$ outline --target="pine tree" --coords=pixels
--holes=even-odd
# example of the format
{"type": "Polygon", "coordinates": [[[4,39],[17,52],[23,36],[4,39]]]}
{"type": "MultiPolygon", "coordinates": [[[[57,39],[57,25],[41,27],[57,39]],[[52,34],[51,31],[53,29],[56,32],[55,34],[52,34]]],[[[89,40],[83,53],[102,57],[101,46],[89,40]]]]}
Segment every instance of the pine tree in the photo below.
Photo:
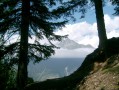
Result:
{"type": "Polygon", "coordinates": [[[57,4],[55,0],[2,0],[0,3],[0,11],[1,9],[0,16],[0,34],[2,37],[0,38],[4,40],[2,45],[5,45],[5,52],[2,58],[4,58],[9,55],[10,55],[10,62],[14,62],[18,63],[17,85],[18,90],[23,90],[27,83],[27,76],[28,78],[27,71],[27,67],[28,63],[30,60],[34,60],[36,62],[47,59],[47,58],[53,54],[54,54],[54,48],[58,48],[51,42],[55,40],[61,41],[60,40],[66,36],[63,36],[55,35],[54,31],[59,28],[63,27],[64,25],[67,21],[60,22],[56,22],[56,21],[59,17],[59,15],[56,15],[52,12],[53,10],[52,6],[57,4]],[[9,40],[16,35],[18,36],[17,41],[12,43],[8,43],[9,40]],[[49,43],[47,44],[43,44],[39,41],[42,40],[46,38],[49,43]],[[36,39],[33,44],[29,42],[30,37],[31,39],[35,36],[36,39]]]}
{"type": "MultiPolygon", "coordinates": [[[[97,25],[98,34],[99,40],[99,48],[103,49],[106,49],[107,43],[107,38],[105,24],[104,19],[103,6],[102,0],[94,0],[95,11],[96,15],[97,25]]],[[[105,51],[106,51],[107,50],[105,50],[105,51]]]]}

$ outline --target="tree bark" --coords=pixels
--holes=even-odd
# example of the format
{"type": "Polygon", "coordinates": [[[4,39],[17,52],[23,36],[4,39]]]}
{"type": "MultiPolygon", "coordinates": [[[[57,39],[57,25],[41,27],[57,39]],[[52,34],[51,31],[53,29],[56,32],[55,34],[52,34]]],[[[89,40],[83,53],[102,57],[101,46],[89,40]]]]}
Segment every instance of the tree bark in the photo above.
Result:
{"type": "Polygon", "coordinates": [[[27,82],[27,76],[28,78],[27,71],[28,57],[28,38],[29,24],[30,10],[30,0],[22,0],[22,9],[21,24],[21,28],[20,33],[21,37],[20,41],[20,45],[19,60],[18,66],[17,81],[17,86],[18,90],[24,90],[22,89],[26,86],[27,82]]]}
{"type": "Polygon", "coordinates": [[[104,17],[103,9],[102,0],[94,0],[95,8],[96,17],[97,21],[97,25],[99,40],[99,48],[101,49],[105,49],[106,47],[106,45],[107,39],[105,26],[104,17]]]}

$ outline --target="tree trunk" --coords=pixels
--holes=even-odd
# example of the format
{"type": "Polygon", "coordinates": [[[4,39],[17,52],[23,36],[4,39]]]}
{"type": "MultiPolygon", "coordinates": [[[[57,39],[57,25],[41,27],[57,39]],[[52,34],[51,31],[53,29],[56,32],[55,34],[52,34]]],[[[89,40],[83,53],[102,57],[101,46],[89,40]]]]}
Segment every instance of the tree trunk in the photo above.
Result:
{"type": "Polygon", "coordinates": [[[107,39],[105,25],[104,18],[103,9],[102,0],[94,0],[95,6],[95,10],[97,22],[97,26],[99,39],[99,48],[102,49],[106,49],[106,45],[107,39]]]}
{"type": "Polygon", "coordinates": [[[22,15],[21,19],[22,17],[21,22],[21,28],[20,33],[21,37],[20,41],[20,45],[19,60],[18,66],[17,81],[17,86],[18,90],[24,90],[22,89],[26,86],[27,82],[27,76],[28,78],[27,71],[28,57],[28,38],[29,24],[30,9],[30,1],[28,0],[22,0],[22,15]]]}

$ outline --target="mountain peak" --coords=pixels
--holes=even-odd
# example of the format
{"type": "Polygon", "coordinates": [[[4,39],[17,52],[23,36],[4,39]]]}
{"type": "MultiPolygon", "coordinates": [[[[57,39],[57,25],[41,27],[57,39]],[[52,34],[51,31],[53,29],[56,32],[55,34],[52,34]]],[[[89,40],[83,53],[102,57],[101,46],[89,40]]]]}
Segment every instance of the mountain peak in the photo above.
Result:
{"type": "Polygon", "coordinates": [[[68,49],[72,49],[85,48],[94,48],[90,45],[87,45],[79,44],[73,40],[72,40],[68,38],[67,38],[63,40],[57,45],[61,48],[68,49]]]}

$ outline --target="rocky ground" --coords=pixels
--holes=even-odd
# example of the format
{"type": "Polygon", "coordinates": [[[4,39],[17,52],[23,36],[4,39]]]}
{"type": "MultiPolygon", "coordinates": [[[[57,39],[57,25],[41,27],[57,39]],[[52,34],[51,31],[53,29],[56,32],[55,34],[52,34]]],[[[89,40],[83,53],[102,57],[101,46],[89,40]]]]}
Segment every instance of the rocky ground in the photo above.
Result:
{"type": "Polygon", "coordinates": [[[91,75],[86,76],[80,83],[77,87],[77,90],[119,90],[119,55],[114,55],[116,56],[113,56],[103,63],[95,63],[94,68],[90,74],[91,75]]]}

